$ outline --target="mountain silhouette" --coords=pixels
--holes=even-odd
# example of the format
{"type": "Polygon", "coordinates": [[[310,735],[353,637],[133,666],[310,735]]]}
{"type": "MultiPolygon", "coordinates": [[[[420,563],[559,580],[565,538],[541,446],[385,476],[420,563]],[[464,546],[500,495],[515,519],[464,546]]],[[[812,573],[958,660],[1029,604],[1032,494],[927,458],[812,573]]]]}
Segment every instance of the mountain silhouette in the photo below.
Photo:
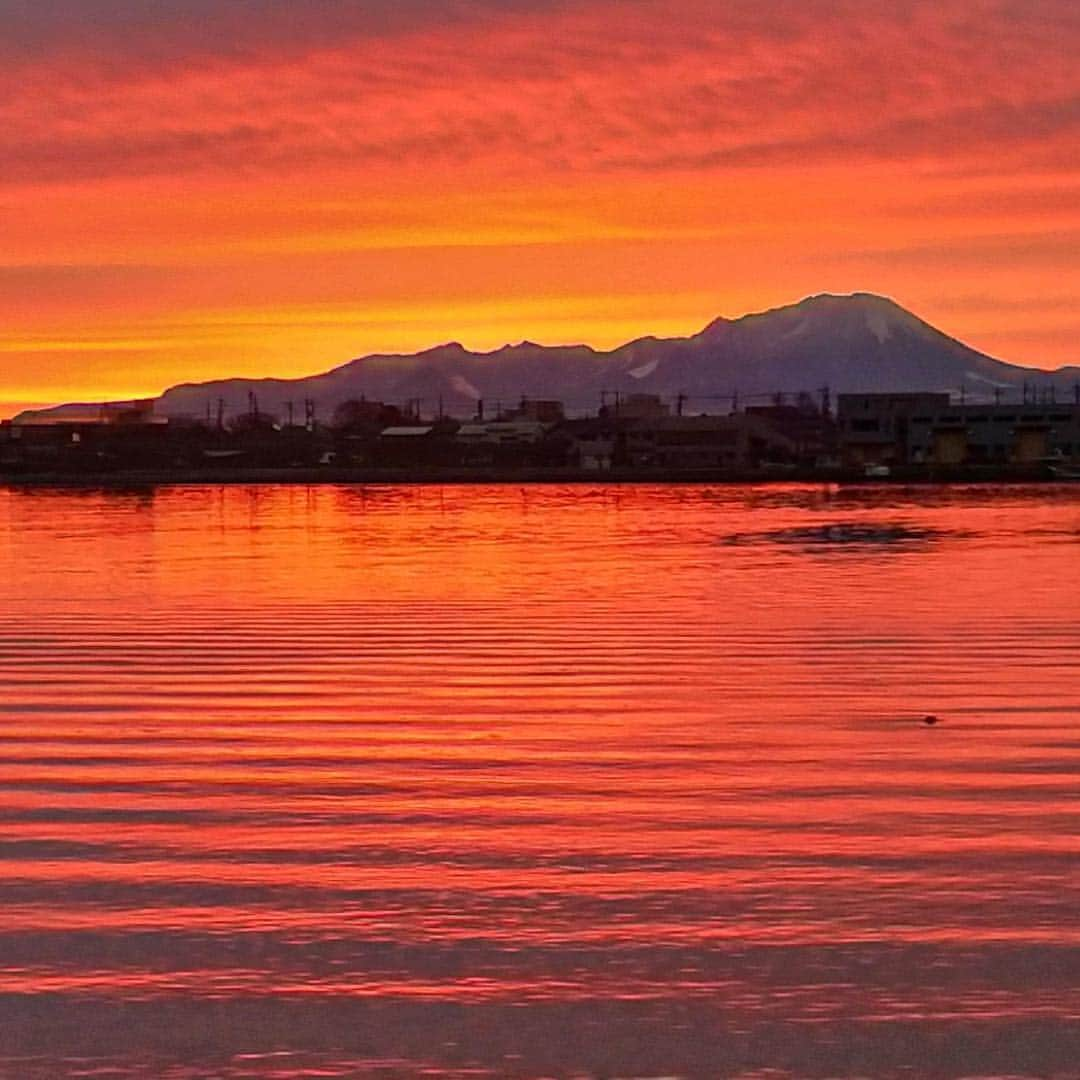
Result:
{"type": "Polygon", "coordinates": [[[719,318],[690,338],[641,338],[605,353],[586,346],[546,347],[526,341],[483,354],[469,351],[456,341],[411,355],[374,355],[358,359],[322,374],[298,379],[231,379],[172,387],[157,400],[157,412],[169,415],[203,415],[222,398],[227,415],[248,411],[248,392],[255,392],[261,411],[283,415],[289,401],[299,410],[304,399],[313,399],[319,418],[327,419],[341,401],[359,397],[402,404],[419,398],[427,415],[440,403],[449,415],[470,416],[481,398],[490,410],[500,403],[510,406],[523,397],[561,399],[570,410],[596,410],[602,391],[649,393],[671,398],[684,393],[691,411],[722,411],[721,397],[737,392],[743,401],[778,392],[814,391],[828,385],[833,393],[918,390],[963,391],[972,400],[991,397],[995,390],[1018,392],[1026,381],[1071,394],[1080,372],[1075,366],[1050,372],[1013,365],[987,356],[936,329],[888,298],[859,292],[851,295],[815,295],[795,304],[735,319],[719,318]]]}

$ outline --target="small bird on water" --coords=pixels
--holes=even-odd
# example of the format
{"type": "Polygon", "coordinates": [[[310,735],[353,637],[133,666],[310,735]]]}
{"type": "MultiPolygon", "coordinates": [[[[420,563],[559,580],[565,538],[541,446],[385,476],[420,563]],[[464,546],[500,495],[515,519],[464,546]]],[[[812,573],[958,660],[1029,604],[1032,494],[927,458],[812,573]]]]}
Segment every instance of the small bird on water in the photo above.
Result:
{"type": "Polygon", "coordinates": [[[931,714],[924,716],[923,721],[924,724],[930,726],[936,725],[940,722],[939,717],[931,714]]]}

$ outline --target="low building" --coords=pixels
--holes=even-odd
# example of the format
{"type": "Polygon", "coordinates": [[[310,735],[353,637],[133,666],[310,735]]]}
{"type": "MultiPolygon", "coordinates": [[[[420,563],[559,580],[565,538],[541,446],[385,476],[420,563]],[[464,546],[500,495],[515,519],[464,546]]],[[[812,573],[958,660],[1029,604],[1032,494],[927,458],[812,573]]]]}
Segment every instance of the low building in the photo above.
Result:
{"type": "Polygon", "coordinates": [[[908,460],[912,463],[983,465],[1029,465],[1047,461],[1080,459],[1080,404],[956,405],[912,415],[908,425],[908,460]]]}
{"type": "Polygon", "coordinates": [[[175,435],[166,417],[154,414],[152,400],[89,406],[63,406],[56,409],[23,412],[5,424],[0,466],[6,471],[102,472],[124,466],[146,468],[173,464],[175,435]]]}
{"type": "Polygon", "coordinates": [[[761,418],[741,413],[724,416],[660,416],[627,422],[624,432],[623,459],[629,467],[685,470],[702,469],[755,469],[770,463],[794,463],[797,459],[797,443],[761,418]]]}
{"type": "Polygon", "coordinates": [[[912,416],[930,414],[948,408],[950,400],[948,393],[872,393],[868,394],[840,394],[838,398],[837,419],[837,434],[841,456],[846,463],[859,466],[904,464],[909,460],[909,423],[912,416]]]}
{"type": "Polygon", "coordinates": [[[336,406],[333,414],[331,425],[335,430],[352,433],[370,433],[377,434],[387,427],[405,424],[405,416],[398,407],[386,404],[382,401],[361,399],[347,399],[336,406]]]}
{"type": "Polygon", "coordinates": [[[438,421],[433,423],[401,424],[388,427],[382,431],[372,449],[371,458],[373,463],[383,465],[429,467],[456,464],[457,456],[453,435],[457,425],[453,422],[438,421]]]}
{"type": "Polygon", "coordinates": [[[571,463],[590,471],[606,471],[615,463],[618,441],[616,426],[613,420],[603,417],[588,417],[568,420],[557,429],[569,442],[568,458],[571,463]]]}
{"type": "Polygon", "coordinates": [[[600,410],[600,417],[610,419],[629,420],[659,418],[670,415],[670,407],[658,395],[645,393],[615,393],[612,402],[605,401],[600,410]]]}
{"type": "Polygon", "coordinates": [[[565,417],[564,405],[560,400],[522,398],[519,407],[505,418],[510,419],[532,421],[547,425],[559,424],[565,417]]]}
{"type": "Polygon", "coordinates": [[[571,439],[562,432],[562,425],[545,423],[537,420],[504,418],[491,421],[479,421],[462,424],[457,430],[455,442],[461,462],[466,465],[498,468],[564,466],[571,451],[571,439]]]}
{"type": "Polygon", "coordinates": [[[459,442],[474,445],[484,444],[505,446],[512,445],[532,444],[543,438],[551,425],[542,421],[531,419],[510,419],[506,420],[483,421],[464,423],[457,430],[456,437],[459,442]]]}
{"type": "Polygon", "coordinates": [[[796,405],[778,404],[759,406],[748,406],[745,410],[747,415],[763,421],[792,441],[799,464],[806,466],[823,466],[835,464],[837,448],[837,430],[836,425],[829,413],[819,409],[809,400],[796,405]]]}
{"type": "Polygon", "coordinates": [[[1080,403],[1060,404],[1049,402],[970,404],[953,402],[948,394],[886,394],[840,395],[838,423],[841,452],[850,465],[1030,465],[1045,461],[1080,459],[1080,403]]]}

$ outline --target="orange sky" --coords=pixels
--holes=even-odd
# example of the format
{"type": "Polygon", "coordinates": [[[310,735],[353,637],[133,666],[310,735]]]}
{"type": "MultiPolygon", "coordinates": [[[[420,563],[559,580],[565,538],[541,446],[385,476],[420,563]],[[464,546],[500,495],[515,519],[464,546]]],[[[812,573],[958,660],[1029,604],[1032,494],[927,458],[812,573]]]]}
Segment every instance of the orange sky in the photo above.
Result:
{"type": "Polygon", "coordinates": [[[483,349],[522,339],[610,346],[638,335],[693,333],[718,314],[733,316],[824,291],[884,292],[951,334],[1001,359],[1048,368],[1080,360],[1080,10],[1073,0],[758,0],[752,2],[600,0],[306,0],[176,0],[165,15],[139,0],[0,1],[0,416],[27,404],[156,393],[174,382],[230,375],[310,374],[371,351],[409,351],[452,339],[483,349]]]}

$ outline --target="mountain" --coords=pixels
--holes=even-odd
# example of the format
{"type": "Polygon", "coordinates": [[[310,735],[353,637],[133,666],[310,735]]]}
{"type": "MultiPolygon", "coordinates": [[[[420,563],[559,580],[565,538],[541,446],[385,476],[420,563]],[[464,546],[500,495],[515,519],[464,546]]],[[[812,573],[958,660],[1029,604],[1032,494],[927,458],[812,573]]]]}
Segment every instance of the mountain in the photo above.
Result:
{"type": "Polygon", "coordinates": [[[642,338],[605,353],[585,346],[545,347],[527,341],[488,353],[474,353],[455,342],[409,356],[374,355],[358,359],[323,374],[297,379],[234,379],[173,387],[157,401],[158,413],[205,415],[222,398],[227,415],[247,411],[250,391],[256,395],[260,411],[283,415],[290,400],[300,415],[304,398],[314,399],[318,417],[327,418],[342,400],[362,397],[399,404],[421,398],[424,413],[432,413],[440,399],[448,415],[470,416],[481,398],[490,410],[500,402],[514,405],[521,397],[561,399],[570,411],[595,410],[602,391],[654,393],[669,398],[685,393],[688,412],[718,411],[734,391],[743,402],[778,392],[814,391],[826,385],[834,393],[920,390],[965,391],[970,400],[991,396],[995,389],[1018,391],[1028,381],[1071,395],[1080,375],[1078,366],[1048,372],[1016,366],[985,356],[941,332],[887,298],[863,293],[848,295],[817,295],[792,305],[732,320],[720,318],[689,338],[642,338]]]}

